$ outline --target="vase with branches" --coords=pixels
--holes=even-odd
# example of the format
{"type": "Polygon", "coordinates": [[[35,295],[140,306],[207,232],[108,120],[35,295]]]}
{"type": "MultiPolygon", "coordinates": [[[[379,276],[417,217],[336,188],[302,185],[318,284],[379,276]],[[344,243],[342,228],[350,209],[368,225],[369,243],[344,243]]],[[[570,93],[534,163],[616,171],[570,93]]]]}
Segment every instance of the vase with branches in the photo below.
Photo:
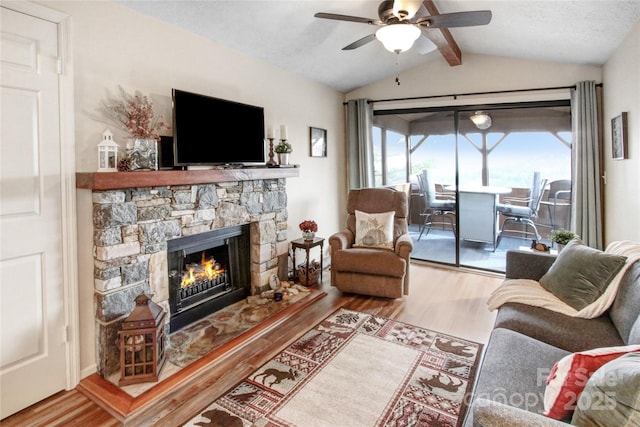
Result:
{"type": "Polygon", "coordinates": [[[127,144],[127,157],[119,161],[119,170],[157,170],[157,142],[160,138],[159,133],[171,128],[161,115],[155,116],[153,104],[149,97],[143,94],[138,90],[131,94],[119,85],[119,96],[109,96],[102,102],[101,109],[108,121],[124,131],[130,136],[130,140],[127,144]]]}

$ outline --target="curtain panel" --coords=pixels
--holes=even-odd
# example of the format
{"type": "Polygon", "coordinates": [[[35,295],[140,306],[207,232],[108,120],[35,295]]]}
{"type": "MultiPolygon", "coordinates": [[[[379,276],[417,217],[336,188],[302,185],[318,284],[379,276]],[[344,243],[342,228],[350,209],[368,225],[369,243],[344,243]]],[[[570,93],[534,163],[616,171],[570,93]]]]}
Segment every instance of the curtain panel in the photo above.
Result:
{"type": "Polygon", "coordinates": [[[375,186],[374,173],[373,150],[372,132],[373,116],[373,106],[367,99],[349,100],[347,106],[347,158],[349,189],[355,189],[375,186]]]}
{"type": "Polygon", "coordinates": [[[574,230],[586,244],[594,248],[603,249],[603,243],[601,197],[600,135],[598,117],[598,105],[595,82],[590,80],[577,83],[571,94],[573,146],[573,179],[574,190],[572,194],[572,218],[574,230]]]}

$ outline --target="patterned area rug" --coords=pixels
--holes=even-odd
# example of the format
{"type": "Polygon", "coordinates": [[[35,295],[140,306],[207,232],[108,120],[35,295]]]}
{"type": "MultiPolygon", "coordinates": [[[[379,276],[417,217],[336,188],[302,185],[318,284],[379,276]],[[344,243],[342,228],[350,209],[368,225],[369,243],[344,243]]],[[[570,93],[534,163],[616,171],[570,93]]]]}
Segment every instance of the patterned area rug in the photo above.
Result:
{"type": "Polygon", "coordinates": [[[380,426],[461,426],[466,412],[483,344],[462,339],[381,317],[344,309],[339,309],[263,366],[206,408],[203,412],[189,421],[185,426],[227,426],[232,427],[266,426],[311,427],[328,426],[357,427],[380,426]]]}

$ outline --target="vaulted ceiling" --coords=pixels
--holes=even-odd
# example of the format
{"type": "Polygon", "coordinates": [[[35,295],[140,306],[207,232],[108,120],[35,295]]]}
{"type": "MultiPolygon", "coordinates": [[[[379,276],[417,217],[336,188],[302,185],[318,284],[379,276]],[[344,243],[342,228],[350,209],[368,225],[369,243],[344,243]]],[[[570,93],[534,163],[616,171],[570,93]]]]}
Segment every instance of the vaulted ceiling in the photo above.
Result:
{"type": "Polygon", "coordinates": [[[377,27],[361,23],[329,20],[313,17],[318,11],[377,19],[379,1],[357,0],[280,0],[240,1],[214,0],[186,1],[164,0],[155,1],[121,0],[122,4],[163,21],[212,40],[220,45],[260,59],[342,92],[346,92],[394,75],[398,72],[431,61],[446,61],[455,66],[456,56],[464,63],[464,54],[476,54],[584,65],[602,65],[640,19],[640,1],[603,0],[437,0],[424,2],[432,14],[491,9],[492,19],[489,25],[430,31],[430,37],[441,50],[434,50],[433,42],[422,36],[410,50],[399,55],[388,51],[377,40],[353,50],[341,50],[347,45],[374,32],[377,27]]]}

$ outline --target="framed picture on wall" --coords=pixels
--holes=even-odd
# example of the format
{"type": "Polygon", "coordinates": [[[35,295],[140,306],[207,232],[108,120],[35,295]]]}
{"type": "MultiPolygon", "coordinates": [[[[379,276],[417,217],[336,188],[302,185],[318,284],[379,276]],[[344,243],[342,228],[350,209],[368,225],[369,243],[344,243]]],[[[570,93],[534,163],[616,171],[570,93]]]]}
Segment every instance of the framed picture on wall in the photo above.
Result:
{"type": "Polygon", "coordinates": [[[324,129],[314,127],[310,127],[310,157],[327,157],[327,131],[324,129]]]}
{"type": "Polygon", "coordinates": [[[611,120],[612,144],[612,159],[618,160],[627,158],[627,112],[623,112],[611,120]]]}

